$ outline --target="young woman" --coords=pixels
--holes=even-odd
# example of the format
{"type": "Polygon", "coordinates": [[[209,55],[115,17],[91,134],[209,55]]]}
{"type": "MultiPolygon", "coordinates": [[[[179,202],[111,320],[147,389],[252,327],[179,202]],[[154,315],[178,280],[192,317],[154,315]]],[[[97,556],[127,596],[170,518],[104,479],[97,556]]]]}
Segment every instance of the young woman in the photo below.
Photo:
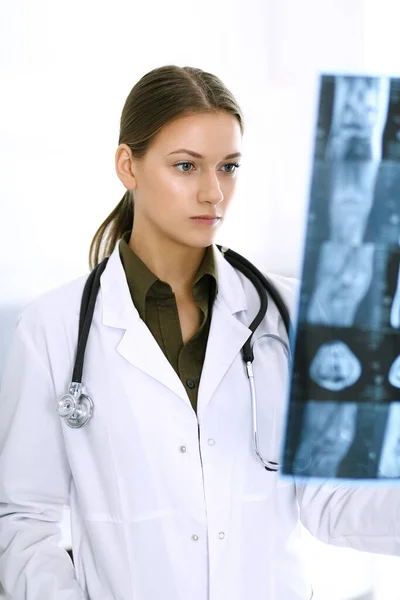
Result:
{"type": "MultiPolygon", "coordinates": [[[[116,153],[116,172],[126,189],[125,196],[97,232],[91,246],[91,268],[109,255],[96,299],[83,370],[84,391],[94,400],[93,416],[85,426],[74,428],[57,414],[57,400],[69,390],[76,353],[80,307],[86,276],[42,296],[23,310],[14,335],[1,387],[0,456],[0,580],[11,598],[33,600],[309,600],[313,592],[301,565],[300,520],[324,541],[382,552],[399,552],[396,493],[301,485],[266,470],[253,449],[250,390],[241,349],[251,333],[249,326],[259,309],[259,297],[251,282],[230,264],[213,242],[234,195],[238,175],[243,129],[242,113],[233,96],[217,77],[195,68],[168,66],[149,72],[132,89],[123,108],[119,144],[116,153]],[[65,504],[70,504],[74,563],[58,544],[60,519],[65,504]]],[[[285,346],[271,338],[271,334],[287,340],[284,324],[275,303],[270,299],[268,311],[252,338],[254,372],[264,450],[269,460],[277,462],[282,434],[288,371],[285,346]]],[[[277,276],[271,278],[288,305],[294,305],[295,281],[277,276]]]]}

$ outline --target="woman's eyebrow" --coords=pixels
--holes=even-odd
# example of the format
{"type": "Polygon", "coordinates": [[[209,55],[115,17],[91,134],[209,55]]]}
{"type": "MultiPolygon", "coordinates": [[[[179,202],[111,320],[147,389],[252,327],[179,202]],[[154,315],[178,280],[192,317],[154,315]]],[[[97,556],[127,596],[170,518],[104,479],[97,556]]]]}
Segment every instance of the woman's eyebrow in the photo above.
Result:
{"type": "MultiPolygon", "coordinates": [[[[174,151],[168,154],[169,155],[179,153],[186,153],[192,156],[203,160],[204,156],[196,152],[186,149],[182,148],[174,151]]],[[[231,154],[225,156],[224,160],[233,158],[240,157],[242,156],[240,152],[235,153],[231,154]]]]}

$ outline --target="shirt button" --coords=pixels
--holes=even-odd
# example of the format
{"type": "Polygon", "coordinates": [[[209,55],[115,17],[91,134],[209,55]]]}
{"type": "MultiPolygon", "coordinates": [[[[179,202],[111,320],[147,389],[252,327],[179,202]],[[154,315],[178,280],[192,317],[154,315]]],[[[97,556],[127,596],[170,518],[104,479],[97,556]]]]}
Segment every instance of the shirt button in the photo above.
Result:
{"type": "Polygon", "coordinates": [[[191,537],[192,540],[194,541],[198,541],[199,537],[195,534],[194,533],[191,537]]]}
{"type": "Polygon", "coordinates": [[[195,386],[195,382],[191,379],[187,379],[186,382],[187,386],[191,389],[193,389],[195,386]]]}
{"type": "Polygon", "coordinates": [[[224,532],[220,532],[218,535],[219,539],[222,539],[220,540],[224,539],[225,535],[225,534],[224,532]]]}
{"type": "Polygon", "coordinates": [[[208,440],[208,444],[211,446],[215,445],[215,440],[211,438],[209,439],[208,440]]]}
{"type": "Polygon", "coordinates": [[[179,449],[181,453],[185,453],[186,451],[186,447],[184,446],[180,446],[180,447],[179,449]]]}

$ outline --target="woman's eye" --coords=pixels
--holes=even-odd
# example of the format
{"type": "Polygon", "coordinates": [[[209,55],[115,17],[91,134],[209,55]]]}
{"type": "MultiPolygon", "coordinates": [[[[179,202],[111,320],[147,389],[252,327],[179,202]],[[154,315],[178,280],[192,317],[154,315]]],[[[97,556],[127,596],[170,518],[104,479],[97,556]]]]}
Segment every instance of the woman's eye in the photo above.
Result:
{"type": "Polygon", "coordinates": [[[240,166],[240,164],[236,163],[230,163],[223,166],[226,167],[233,167],[235,168],[226,172],[229,174],[234,173],[240,166]]]}
{"type": "MultiPolygon", "coordinates": [[[[181,166],[187,166],[185,165],[194,166],[193,163],[189,162],[182,162],[175,165],[177,168],[181,166]]],[[[189,170],[183,169],[184,170],[180,172],[190,172],[189,170]]]]}

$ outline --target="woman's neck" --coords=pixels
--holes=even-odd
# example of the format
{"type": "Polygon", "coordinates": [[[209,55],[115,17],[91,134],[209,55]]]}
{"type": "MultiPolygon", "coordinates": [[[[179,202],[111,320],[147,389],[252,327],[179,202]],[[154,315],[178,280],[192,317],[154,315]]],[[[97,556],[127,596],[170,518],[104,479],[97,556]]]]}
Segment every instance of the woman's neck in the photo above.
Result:
{"type": "Polygon", "coordinates": [[[154,274],[161,280],[169,284],[174,292],[177,296],[191,296],[192,292],[192,285],[200,265],[204,257],[206,249],[202,247],[196,248],[185,246],[168,239],[161,240],[150,235],[143,235],[138,231],[133,228],[129,242],[129,246],[154,274]]]}

